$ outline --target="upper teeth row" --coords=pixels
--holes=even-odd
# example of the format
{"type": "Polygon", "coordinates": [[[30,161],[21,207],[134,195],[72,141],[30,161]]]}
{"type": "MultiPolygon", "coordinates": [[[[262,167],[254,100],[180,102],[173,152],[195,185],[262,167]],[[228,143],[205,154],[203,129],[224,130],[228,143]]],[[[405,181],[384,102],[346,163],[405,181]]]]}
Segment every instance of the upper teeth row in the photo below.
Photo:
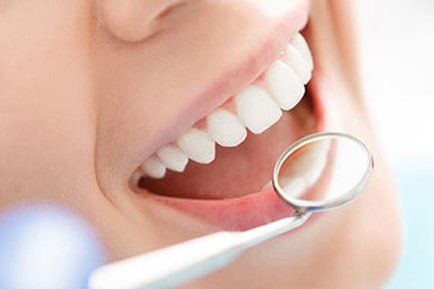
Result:
{"type": "Polygon", "coordinates": [[[190,159],[198,163],[207,164],[213,161],[215,157],[215,142],[224,147],[234,147],[243,142],[247,135],[246,126],[252,133],[260,134],[279,120],[282,115],[282,110],[289,110],[298,104],[305,92],[304,85],[310,80],[313,67],[313,59],[307,43],[301,34],[297,33],[286,47],[281,58],[273,63],[263,75],[265,83],[264,87],[254,84],[250,85],[234,97],[234,112],[222,107],[218,108],[206,116],[206,130],[192,128],[177,139],[174,143],[162,147],[141,165],[141,169],[145,175],[154,178],[164,178],[167,169],[178,172],[183,172],[190,159]]]}

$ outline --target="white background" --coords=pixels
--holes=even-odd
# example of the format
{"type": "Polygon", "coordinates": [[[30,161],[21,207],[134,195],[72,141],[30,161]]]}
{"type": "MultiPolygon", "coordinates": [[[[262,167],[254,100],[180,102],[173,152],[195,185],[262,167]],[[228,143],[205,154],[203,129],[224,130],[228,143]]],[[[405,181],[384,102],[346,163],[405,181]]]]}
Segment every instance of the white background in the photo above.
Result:
{"type": "Polygon", "coordinates": [[[369,104],[378,135],[387,153],[394,164],[405,162],[420,161],[430,165],[434,164],[434,0],[356,0],[356,8],[359,22],[361,45],[361,62],[365,91],[369,104]]]}
{"type": "Polygon", "coordinates": [[[434,0],[355,0],[361,35],[361,60],[364,85],[375,126],[386,153],[391,161],[401,207],[401,215],[403,222],[404,243],[399,267],[389,284],[387,289],[434,289],[434,212],[433,208],[434,200],[434,0]]]}

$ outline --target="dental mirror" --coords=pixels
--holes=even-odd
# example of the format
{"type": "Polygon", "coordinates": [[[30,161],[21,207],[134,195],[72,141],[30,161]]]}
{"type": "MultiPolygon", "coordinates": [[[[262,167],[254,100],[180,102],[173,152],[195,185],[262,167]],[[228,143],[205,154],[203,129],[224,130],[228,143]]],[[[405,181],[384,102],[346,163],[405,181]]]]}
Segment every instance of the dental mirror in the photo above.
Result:
{"type": "Polygon", "coordinates": [[[362,141],[350,135],[335,132],[314,134],[301,139],[285,150],[277,162],[273,171],[272,182],[276,192],[284,202],[295,209],[296,214],[244,231],[221,231],[186,241],[164,248],[110,264],[101,267],[94,272],[89,282],[89,289],[128,289],[145,288],[150,289],[173,288],[207,275],[228,265],[244,251],[266,241],[302,226],[314,212],[337,209],[348,203],[361,193],[365,187],[372,173],[374,164],[372,155],[362,141]]]}
{"type": "Polygon", "coordinates": [[[282,200],[291,206],[300,214],[308,212],[325,211],[337,208],[344,205],[355,198],[362,190],[372,174],[374,164],[372,155],[362,141],[348,134],[331,132],[309,135],[292,144],[281,156],[274,168],[272,181],[275,191],[282,200]]]}

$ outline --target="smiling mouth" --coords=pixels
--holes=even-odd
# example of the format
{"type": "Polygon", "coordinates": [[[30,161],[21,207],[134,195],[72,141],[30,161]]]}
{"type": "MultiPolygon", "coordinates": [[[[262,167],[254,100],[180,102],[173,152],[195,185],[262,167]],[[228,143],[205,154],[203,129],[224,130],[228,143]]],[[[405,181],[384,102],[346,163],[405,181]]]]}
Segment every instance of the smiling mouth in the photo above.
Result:
{"type": "Polygon", "coordinates": [[[270,222],[292,214],[293,210],[278,199],[271,186],[271,174],[274,164],[282,151],[294,141],[307,134],[325,130],[322,103],[315,93],[305,87],[309,82],[314,71],[313,59],[307,42],[301,33],[296,33],[282,50],[280,56],[255,80],[236,95],[227,99],[224,103],[198,121],[187,131],[182,134],[173,142],[162,146],[137,169],[133,177],[135,191],[143,198],[160,202],[190,214],[221,228],[235,230],[243,230],[270,222]]]}

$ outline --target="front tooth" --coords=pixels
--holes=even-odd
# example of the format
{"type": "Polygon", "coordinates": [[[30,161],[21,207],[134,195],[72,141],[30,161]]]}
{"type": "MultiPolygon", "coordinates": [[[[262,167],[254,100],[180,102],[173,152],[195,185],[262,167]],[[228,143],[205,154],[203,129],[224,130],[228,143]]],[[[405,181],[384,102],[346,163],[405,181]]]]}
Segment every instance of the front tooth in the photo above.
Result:
{"type": "Polygon", "coordinates": [[[305,92],[305,89],[303,84],[299,77],[296,74],[293,69],[283,62],[278,60],[269,67],[264,76],[269,90],[274,99],[282,109],[289,110],[296,106],[303,96],[305,92]]]}
{"type": "Polygon", "coordinates": [[[306,40],[305,39],[300,33],[296,33],[293,37],[290,42],[304,57],[307,61],[309,65],[310,70],[314,69],[313,68],[313,58],[309,47],[306,40]]]}
{"type": "Polygon", "coordinates": [[[261,89],[253,85],[251,85],[246,88],[238,95],[235,98],[235,103],[238,115],[244,125],[251,131],[256,134],[259,134],[266,130],[279,120],[282,115],[282,112],[279,107],[268,93],[261,89]]]}
{"type": "Polygon", "coordinates": [[[145,172],[147,176],[157,179],[160,179],[164,177],[166,172],[166,168],[162,162],[156,155],[152,156],[143,163],[141,167],[144,172],[145,172]]]}
{"type": "Polygon", "coordinates": [[[312,145],[307,152],[299,156],[291,165],[292,170],[294,175],[302,177],[305,181],[306,185],[309,187],[313,186],[320,178],[323,173],[325,167],[327,162],[327,157],[330,147],[330,142],[323,142],[323,143],[312,145]]]}
{"type": "Polygon", "coordinates": [[[310,66],[308,62],[301,53],[301,52],[296,49],[295,47],[290,44],[288,44],[285,51],[284,60],[295,72],[301,79],[304,84],[305,84],[310,80],[311,76],[311,70],[309,66],[310,66]]]}
{"type": "Polygon", "coordinates": [[[247,135],[247,132],[244,126],[241,122],[235,115],[224,109],[218,109],[207,116],[207,130],[210,135],[216,142],[222,146],[227,147],[233,147],[238,145],[243,142],[247,135]]]}
{"type": "Polygon", "coordinates": [[[187,155],[176,146],[170,145],[168,145],[163,147],[158,150],[157,154],[165,166],[171,170],[178,172],[183,172],[188,162],[188,159],[187,155]]]}
{"type": "Polygon", "coordinates": [[[179,147],[189,158],[198,163],[207,164],[213,161],[215,157],[215,143],[206,132],[193,128],[178,139],[177,143],[179,147]]]}

